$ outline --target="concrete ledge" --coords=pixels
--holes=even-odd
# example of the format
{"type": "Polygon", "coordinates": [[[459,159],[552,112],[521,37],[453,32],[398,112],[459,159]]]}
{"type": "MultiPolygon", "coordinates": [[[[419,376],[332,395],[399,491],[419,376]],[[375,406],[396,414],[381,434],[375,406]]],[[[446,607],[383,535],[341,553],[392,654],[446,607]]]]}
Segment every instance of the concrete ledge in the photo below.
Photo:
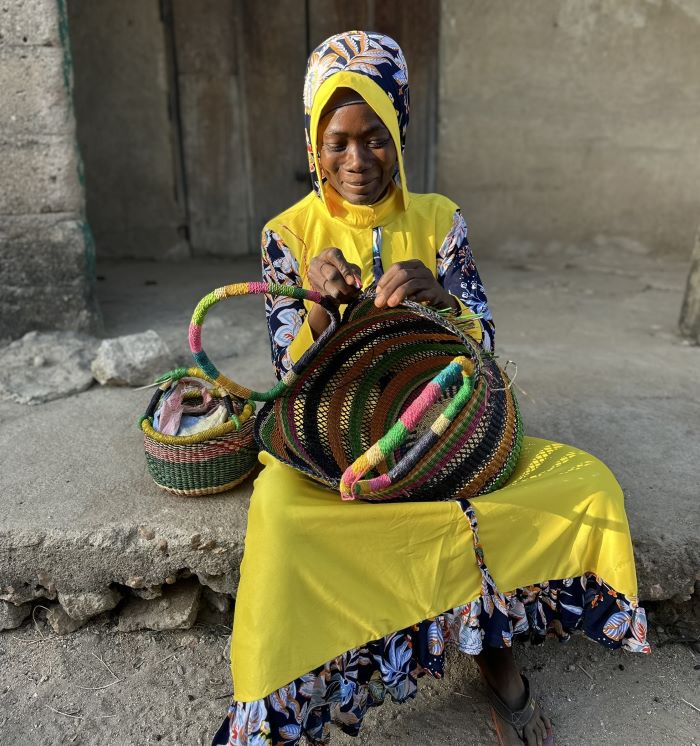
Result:
{"type": "Polygon", "coordinates": [[[0,598],[19,606],[40,599],[61,601],[61,595],[98,594],[116,590],[127,597],[122,606],[128,605],[130,595],[153,600],[170,586],[184,587],[193,577],[216,593],[235,595],[243,546],[250,483],[227,495],[202,498],[177,498],[157,488],[146,472],[140,433],[136,423],[150,392],[95,388],[82,395],[28,410],[16,405],[3,405],[3,416],[18,417],[13,427],[3,429],[1,443],[12,448],[5,463],[14,465],[8,479],[3,478],[1,502],[9,502],[0,538],[0,598]]]}
{"type": "MultiPolygon", "coordinates": [[[[520,366],[517,379],[527,432],[580,446],[608,462],[623,486],[636,552],[642,600],[689,600],[700,568],[697,467],[700,447],[696,434],[700,410],[697,371],[700,366],[700,348],[684,345],[674,332],[685,267],[618,255],[593,264],[588,254],[581,263],[559,261],[542,268],[526,259],[498,265],[479,262],[497,321],[497,342],[502,359],[514,358],[520,366]]],[[[111,587],[153,596],[166,586],[193,575],[215,592],[235,595],[245,530],[250,483],[225,495],[181,499],[158,490],[147,474],[137,422],[150,392],[95,388],[77,396],[29,409],[6,403],[0,405],[0,448],[5,463],[0,478],[0,509],[4,517],[0,545],[0,598],[19,603],[63,593],[99,592],[111,587]]],[[[101,299],[111,333],[128,333],[152,326],[174,346],[173,364],[186,363],[185,326],[196,300],[215,286],[258,277],[258,261],[245,259],[234,267],[220,262],[167,265],[125,263],[102,265],[101,299]]],[[[260,299],[230,302],[207,319],[204,344],[216,362],[233,378],[261,387],[269,379],[268,344],[260,299]]]]}

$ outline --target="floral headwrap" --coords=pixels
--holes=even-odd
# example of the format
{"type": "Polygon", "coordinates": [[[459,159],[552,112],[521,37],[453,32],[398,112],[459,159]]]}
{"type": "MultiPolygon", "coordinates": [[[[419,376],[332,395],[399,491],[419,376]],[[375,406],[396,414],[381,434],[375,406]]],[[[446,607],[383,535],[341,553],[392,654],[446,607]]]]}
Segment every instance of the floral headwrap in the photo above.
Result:
{"type": "Polygon", "coordinates": [[[399,45],[390,37],[376,32],[350,31],[329,38],[316,48],[308,60],[304,89],[305,131],[312,184],[317,194],[324,200],[323,189],[318,177],[319,167],[316,142],[319,119],[324,107],[337,88],[349,88],[357,92],[374,110],[388,128],[399,155],[395,179],[403,191],[405,207],[409,204],[402,156],[409,117],[409,94],[407,65],[399,45]]]}

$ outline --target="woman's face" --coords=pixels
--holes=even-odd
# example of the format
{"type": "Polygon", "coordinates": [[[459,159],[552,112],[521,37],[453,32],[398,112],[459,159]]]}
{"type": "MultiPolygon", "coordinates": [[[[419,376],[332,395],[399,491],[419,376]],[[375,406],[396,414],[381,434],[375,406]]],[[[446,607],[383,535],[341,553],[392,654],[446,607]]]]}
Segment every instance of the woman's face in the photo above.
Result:
{"type": "Polygon", "coordinates": [[[351,204],[364,205],[373,204],[383,197],[393,177],[397,161],[397,151],[389,131],[371,107],[363,102],[340,105],[348,101],[358,102],[359,94],[347,89],[340,89],[331,99],[327,108],[333,109],[320,118],[318,139],[319,147],[319,159],[323,174],[334,189],[351,204]]]}

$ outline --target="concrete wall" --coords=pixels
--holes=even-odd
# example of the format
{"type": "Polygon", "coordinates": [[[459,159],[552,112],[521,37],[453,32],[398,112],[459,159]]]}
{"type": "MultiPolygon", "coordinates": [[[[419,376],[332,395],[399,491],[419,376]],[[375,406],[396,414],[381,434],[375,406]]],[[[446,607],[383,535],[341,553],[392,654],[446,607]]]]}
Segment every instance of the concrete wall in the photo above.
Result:
{"type": "Polygon", "coordinates": [[[174,258],[190,255],[184,235],[185,205],[178,154],[179,144],[166,29],[161,18],[159,0],[68,0],[69,25],[75,77],[75,108],[80,148],[85,166],[87,215],[94,234],[99,257],[174,258]]]}
{"type": "Polygon", "coordinates": [[[651,251],[689,256],[700,202],[700,0],[470,0],[443,0],[438,188],[460,203],[471,226],[475,247],[496,253],[524,240],[536,248],[550,241],[585,242],[598,235],[620,236],[640,242],[651,251]]]}
{"type": "Polygon", "coordinates": [[[54,328],[93,329],[97,320],[93,293],[94,279],[94,251],[90,231],[84,220],[84,205],[71,96],[72,75],[64,5],[56,0],[1,0],[0,5],[0,193],[0,338],[16,337],[31,329],[54,328]]]}

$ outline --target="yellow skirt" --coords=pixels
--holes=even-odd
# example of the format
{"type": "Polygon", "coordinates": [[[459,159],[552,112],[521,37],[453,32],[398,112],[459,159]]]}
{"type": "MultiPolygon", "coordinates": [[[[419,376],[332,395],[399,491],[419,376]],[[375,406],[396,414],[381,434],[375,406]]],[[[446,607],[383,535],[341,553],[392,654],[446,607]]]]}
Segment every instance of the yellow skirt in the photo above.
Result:
{"type": "MultiPolygon", "coordinates": [[[[475,559],[472,530],[459,501],[375,504],[358,501],[350,502],[263,452],[259,458],[264,466],[254,485],[235,613],[231,657],[235,700],[242,703],[258,700],[344,652],[478,598],[482,592],[482,575],[475,559]]],[[[526,437],[517,469],[504,488],[469,501],[475,513],[486,565],[499,591],[509,591],[553,579],[571,578],[591,573],[636,604],[636,574],[622,491],[609,469],[594,456],[567,445],[526,437]]]]}

